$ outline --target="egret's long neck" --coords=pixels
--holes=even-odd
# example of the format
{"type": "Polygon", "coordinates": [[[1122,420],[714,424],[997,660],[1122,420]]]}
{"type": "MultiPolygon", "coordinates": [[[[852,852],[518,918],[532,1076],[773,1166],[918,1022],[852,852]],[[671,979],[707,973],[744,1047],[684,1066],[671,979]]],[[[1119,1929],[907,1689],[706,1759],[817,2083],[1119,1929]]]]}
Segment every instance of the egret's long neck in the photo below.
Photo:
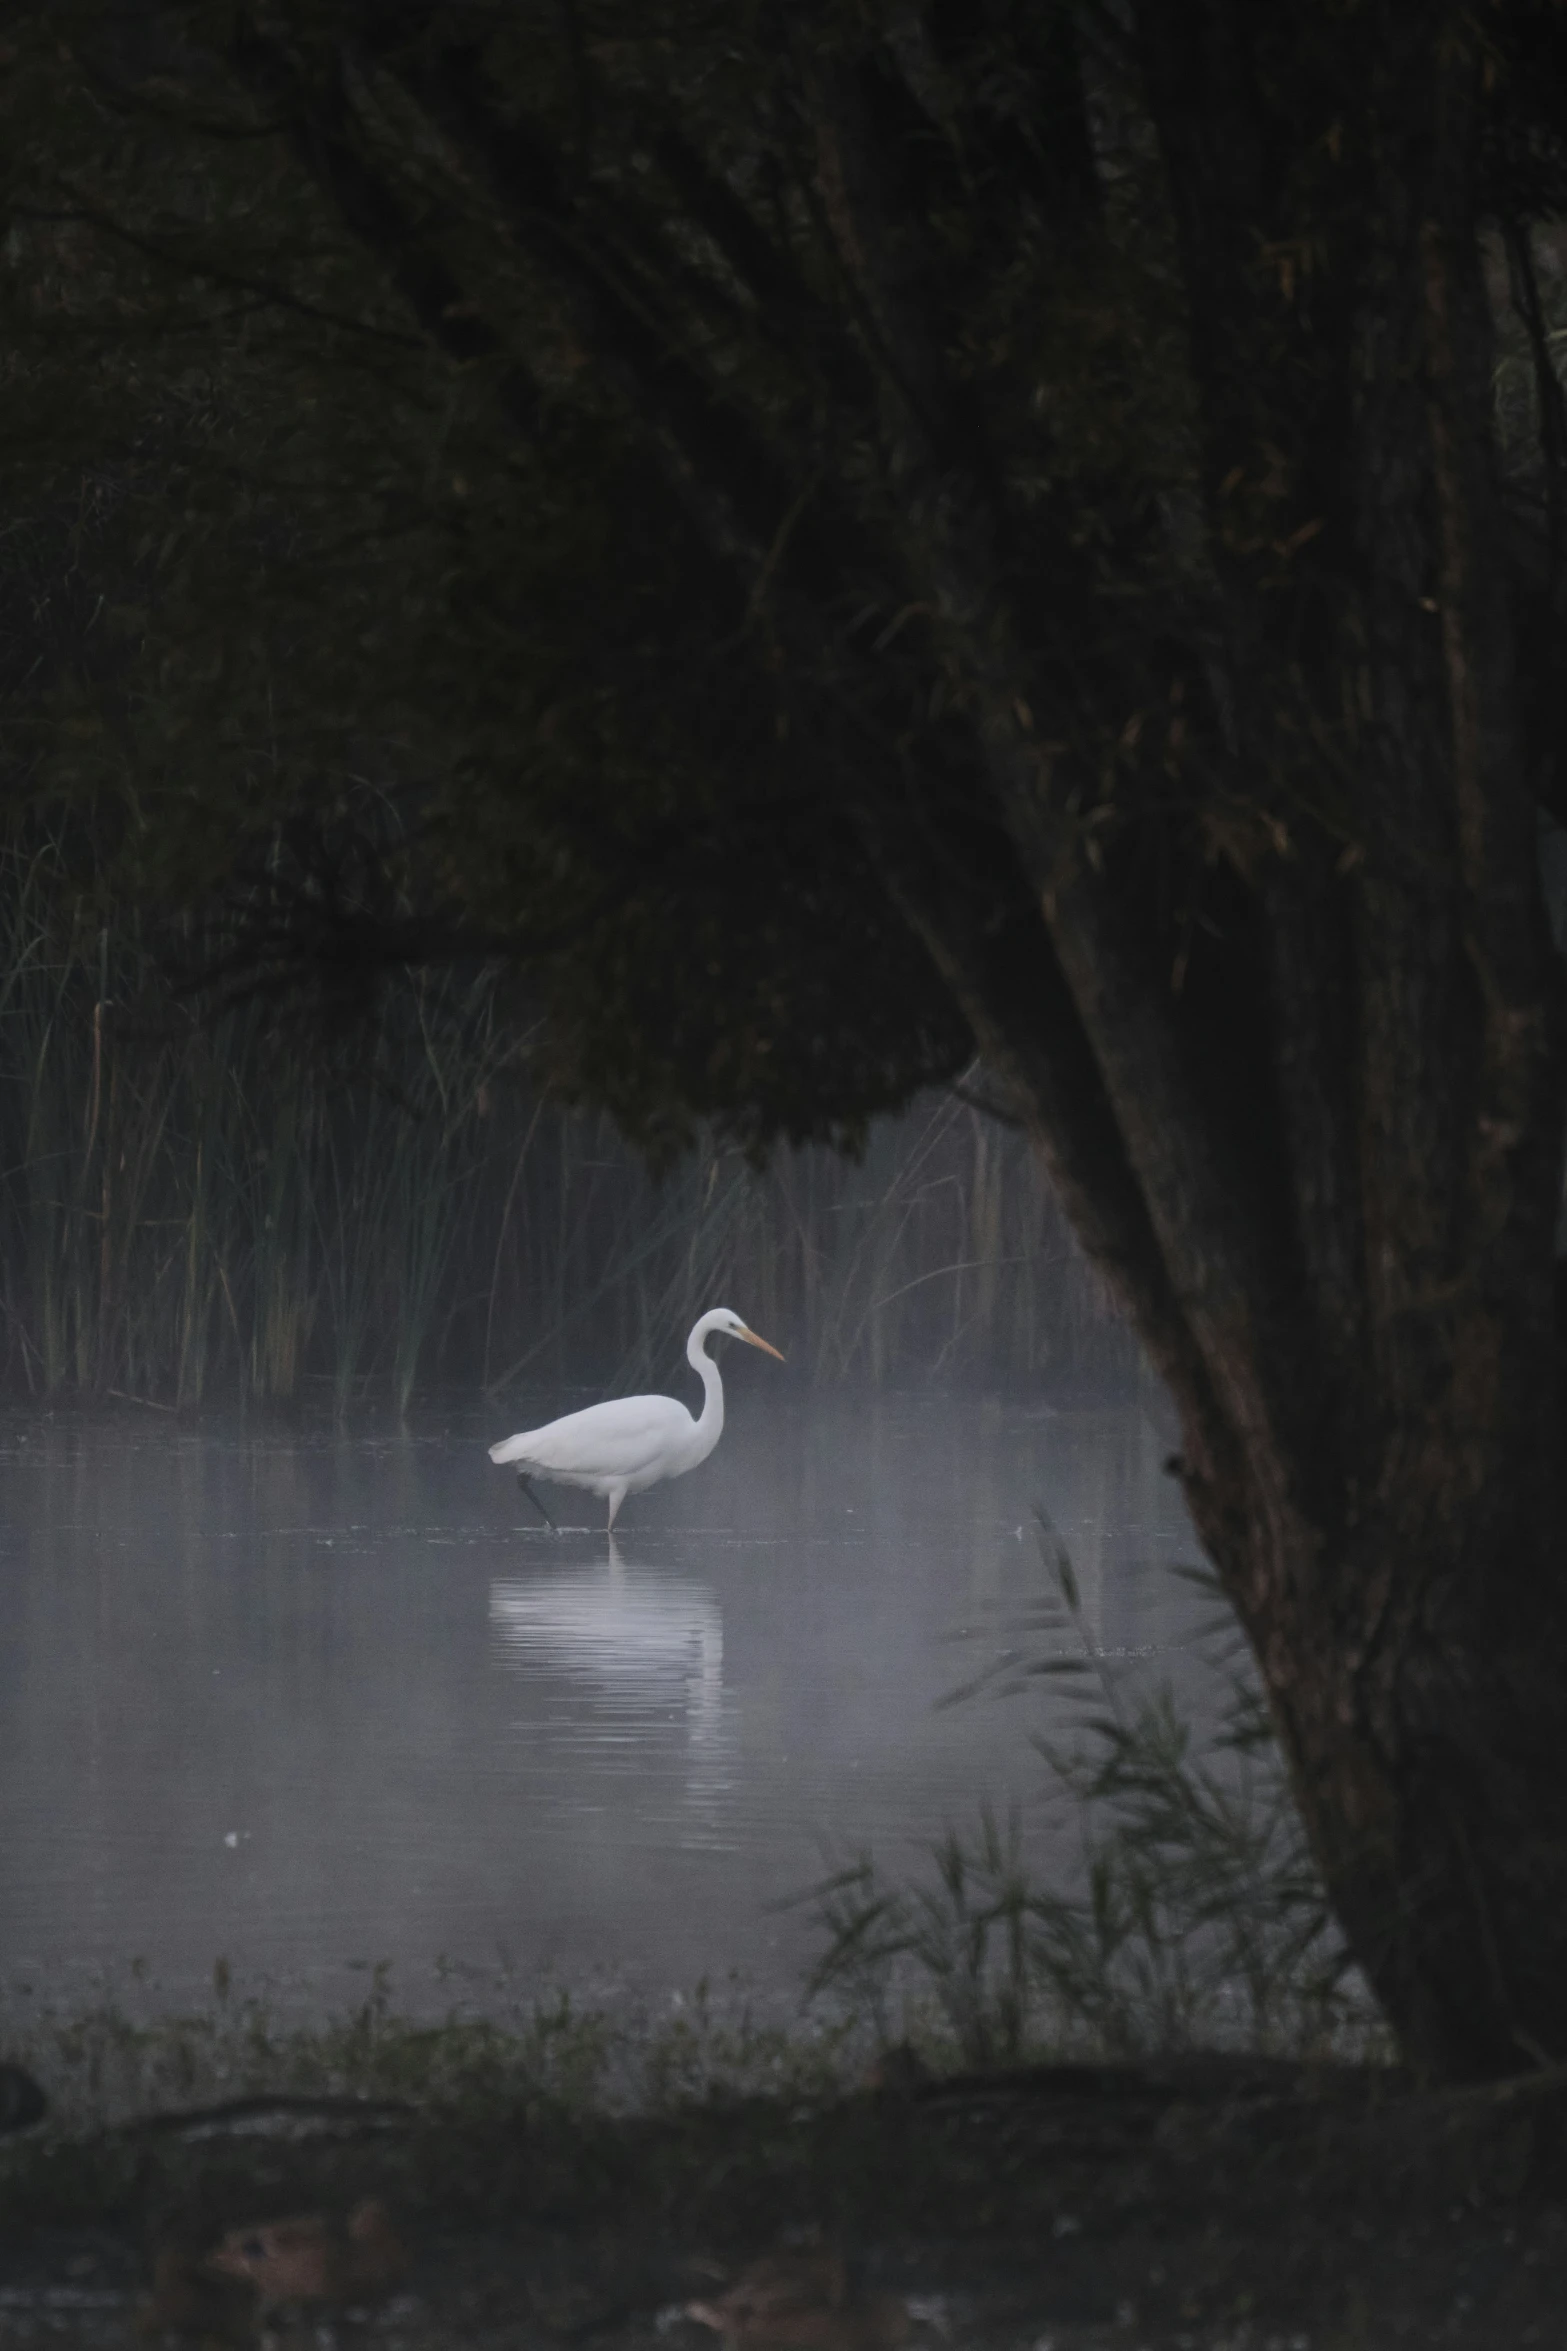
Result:
{"type": "Polygon", "coordinates": [[[719,1369],[707,1353],[706,1344],[709,1333],[699,1326],[691,1335],[687,1349],[688,1359],[701,1378],[704,1390],[704,1404],[695,1424],[696,1440],[700,1447],[697,1459],[703,1458],[718,1442],[724,1426],[724,1395],[719,1369]]]}

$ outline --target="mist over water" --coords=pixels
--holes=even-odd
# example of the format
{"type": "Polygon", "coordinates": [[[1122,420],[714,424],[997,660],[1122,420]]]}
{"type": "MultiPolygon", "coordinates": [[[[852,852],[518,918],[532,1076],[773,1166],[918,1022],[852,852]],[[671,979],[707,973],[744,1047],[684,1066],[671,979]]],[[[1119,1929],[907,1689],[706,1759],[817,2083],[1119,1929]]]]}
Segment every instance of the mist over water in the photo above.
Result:
{"type": "Polygon", "coordinates": [[[717,1454],[686,1479],[629,1500],[611,1547],[596,1498],[546,1489],[567,1531],[553,1538],[483,1451],[488,1440],[586,1399],[559,1395],[427,1406],[402,1426],[188,1424],[149,1411],[0,1412],[0,1976],[46,1978],[58,1994],[140,1960],[172,2003],[205,1998],[218,1957],[325,2009],[363,1992],[362,1963],[388,1960],[399,2005],[440,2007],[452,1996],[437,1962],[576,1980],[607,1975],[654,1994],[739,1970],[782,2001],[812,1946],[807,1915],[774,1906],[862,1848],[899,1863],[944,1826],[1040,1792],[1028,1732],[1061,1725],[1062,1694],[937,1703],[998,1651],[1010,1622],[1047,1588],[1031,1516],[1042,1502],[1071,1545],[1093,1634],[1135,1671],[1174,1668],[1203,1608],[1167,1570],[1196,1551],[1148,1399],[1077,1410],[939,1395],[799,1393],[729,1359],[728,1426],[717,1454]]]}

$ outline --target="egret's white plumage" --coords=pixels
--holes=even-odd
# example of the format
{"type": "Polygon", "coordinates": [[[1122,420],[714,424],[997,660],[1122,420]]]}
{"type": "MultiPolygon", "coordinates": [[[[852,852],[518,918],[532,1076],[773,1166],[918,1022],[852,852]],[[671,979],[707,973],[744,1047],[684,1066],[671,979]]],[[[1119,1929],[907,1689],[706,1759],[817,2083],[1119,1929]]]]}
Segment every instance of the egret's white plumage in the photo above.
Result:
{"type": "Polygon", "coordinates": [[[525,1492],[533,1475],[576,1486],[608,1498],[611,1530],[624,1497],[686,1472],[705,1460],[717,1444],[724,1424],[723,1387],[718,1369],[706,1352],[706,1339],[720,1333],[738,1338],[784,1360],[777,1349],[751,1331],[730,1309],[716,1308],[702,1315],[688,1336],[687,1357],[702,1379],[706,1398],[699,1418],[675,1398],[646,1394],[598,1404],[498,1442],[488,1450],[497,1465],[515,1464],[525,1492]]]}

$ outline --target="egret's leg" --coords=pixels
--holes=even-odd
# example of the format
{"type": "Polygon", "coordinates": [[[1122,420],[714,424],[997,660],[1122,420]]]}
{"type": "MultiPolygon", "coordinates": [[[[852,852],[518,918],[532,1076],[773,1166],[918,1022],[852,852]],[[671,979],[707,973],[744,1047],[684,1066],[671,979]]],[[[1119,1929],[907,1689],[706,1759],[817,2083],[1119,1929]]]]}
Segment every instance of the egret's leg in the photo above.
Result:
{"type": "Polygon", "coordinates": [[[560,1530],[535,1491],[526,1473],[518,1471],[518,1485],[552,1530],[558,1537],[560,1530]]]}

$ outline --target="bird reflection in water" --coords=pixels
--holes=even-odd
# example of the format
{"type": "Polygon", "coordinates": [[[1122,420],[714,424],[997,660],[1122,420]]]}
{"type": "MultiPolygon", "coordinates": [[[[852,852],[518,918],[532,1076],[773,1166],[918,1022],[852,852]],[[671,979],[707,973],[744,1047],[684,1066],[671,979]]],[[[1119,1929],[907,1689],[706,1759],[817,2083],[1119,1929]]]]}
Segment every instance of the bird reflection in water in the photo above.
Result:
{"type": "Polygon", "coordinates": [[[603,1565],[494,1577],[490,1587],[490,1620],[500,1654],[511,1668],[530,1676],[554,1673],[585,1689],[605,1715],[623,1717],[628,1711],[667,1720],[673,1699],[682,1715],[692,1768],[686,1794],[692,1801],[709,1801],[727,1790],[728,1774],[719,1768],[725,1754],[723,1621],[712,1591],[693,1580],[652,1574],[627,1563],[613,1537],[603,1565]]]}

